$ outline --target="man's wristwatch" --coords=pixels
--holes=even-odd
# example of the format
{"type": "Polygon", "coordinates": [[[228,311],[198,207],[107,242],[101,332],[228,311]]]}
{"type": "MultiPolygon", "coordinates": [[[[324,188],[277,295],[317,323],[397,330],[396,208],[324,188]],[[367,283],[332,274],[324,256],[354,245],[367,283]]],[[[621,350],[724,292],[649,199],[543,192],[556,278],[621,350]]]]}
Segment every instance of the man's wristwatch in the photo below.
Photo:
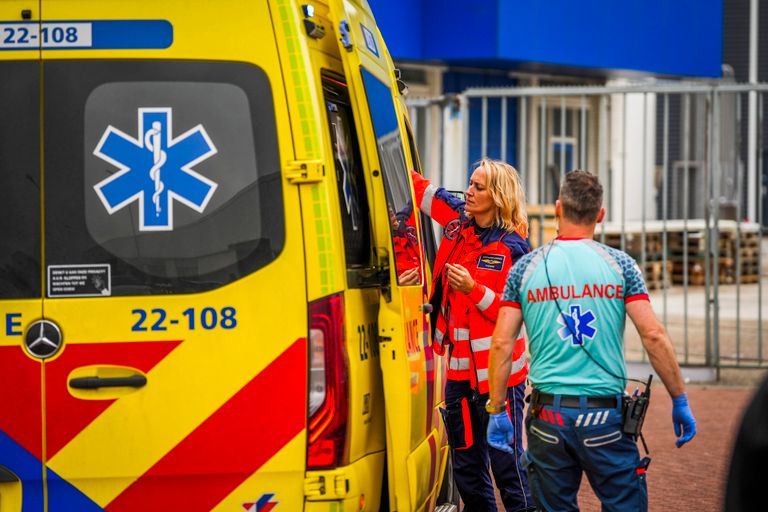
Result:
{"type": "Polygon", "coordinates": [[[503,404],[501,406],[495,407],[492,404],[490,398],[486,402],[485,406],[485,410],[490,414],[497,414],[502,412],[506,409],[507,405],[507,401],[505,400],[503,404]]]}

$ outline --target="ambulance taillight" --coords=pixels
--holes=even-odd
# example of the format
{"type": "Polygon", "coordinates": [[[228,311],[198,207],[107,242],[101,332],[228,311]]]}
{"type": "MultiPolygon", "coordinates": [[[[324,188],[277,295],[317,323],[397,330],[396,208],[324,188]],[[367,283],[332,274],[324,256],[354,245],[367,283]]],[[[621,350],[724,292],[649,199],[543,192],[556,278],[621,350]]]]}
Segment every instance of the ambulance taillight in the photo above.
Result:
{"type": "Polygon", "coordinates": [[[346,447],[348,416],[347,389],[347,358],[344,347],[344,318],[343,295],[336,294],[309,304],[309,360],[308,422],[307,469],[322,469],[345,465],[347,456],[346,447]]]}

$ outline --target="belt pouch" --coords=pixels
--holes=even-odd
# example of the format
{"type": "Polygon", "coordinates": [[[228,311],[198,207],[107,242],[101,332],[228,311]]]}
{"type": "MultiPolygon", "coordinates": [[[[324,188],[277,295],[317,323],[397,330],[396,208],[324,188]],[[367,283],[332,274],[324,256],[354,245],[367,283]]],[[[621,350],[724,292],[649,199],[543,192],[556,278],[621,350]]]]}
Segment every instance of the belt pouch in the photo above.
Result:
{"type": "Polygon", "coordinates": [[[472,424],[469,400],[465,397],[446,404],[446,408],[439,408],[445,425],[448,437],[449,445],[456,450],[462,450],[470,448],[473,444],[473,437],[472,424]]]}

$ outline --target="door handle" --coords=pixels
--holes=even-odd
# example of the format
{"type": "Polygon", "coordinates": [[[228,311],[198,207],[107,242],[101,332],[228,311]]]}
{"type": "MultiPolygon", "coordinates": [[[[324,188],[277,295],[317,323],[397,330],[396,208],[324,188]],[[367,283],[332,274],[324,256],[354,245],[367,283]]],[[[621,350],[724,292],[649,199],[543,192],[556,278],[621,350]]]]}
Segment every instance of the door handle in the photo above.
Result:
{"type": "Polygon", "coordinates": [[[74,378],[69,381],[69,385],[73,388],[80,389],[96,389],[104,387],[131,387],[140,388],[147,384],[147,378],[143,375],[134,375],[126,377],[82,377],[74,378]]]}

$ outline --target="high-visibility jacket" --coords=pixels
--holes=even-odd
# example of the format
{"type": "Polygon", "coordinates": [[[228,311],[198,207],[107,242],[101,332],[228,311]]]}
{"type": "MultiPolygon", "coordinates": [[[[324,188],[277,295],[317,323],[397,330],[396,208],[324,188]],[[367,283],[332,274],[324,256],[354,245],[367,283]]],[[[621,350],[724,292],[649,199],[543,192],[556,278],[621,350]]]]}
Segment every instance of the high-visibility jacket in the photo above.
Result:
{"type": "MultiPolygon", "coordinates": [[[[508,272],[514,262],[531,250],[521,233],[507,231],[495,226],[483,230],[464,213],[464,203],[442,187],[438,188],[417,173],[412,172],[416,201],[420,210],[439,223],[444,229],[434,266],[431,300],[434,308],[432,349],[439,355],[445,354],[446,347],[450,345],[447,377],[452,380],[470,380],[473,388],[482,394],[488,392],[488,363],[491,341],[508,272]],[[475,287],[468,295],[452,289],[448,283],[444,270],[446,263],[459,264],[466,268],[475,281],[475,287]]],[[[517,385],[527,377],[528,369],[524,338],[520,337],[515,343],[508,386],[517,385]]]]}

